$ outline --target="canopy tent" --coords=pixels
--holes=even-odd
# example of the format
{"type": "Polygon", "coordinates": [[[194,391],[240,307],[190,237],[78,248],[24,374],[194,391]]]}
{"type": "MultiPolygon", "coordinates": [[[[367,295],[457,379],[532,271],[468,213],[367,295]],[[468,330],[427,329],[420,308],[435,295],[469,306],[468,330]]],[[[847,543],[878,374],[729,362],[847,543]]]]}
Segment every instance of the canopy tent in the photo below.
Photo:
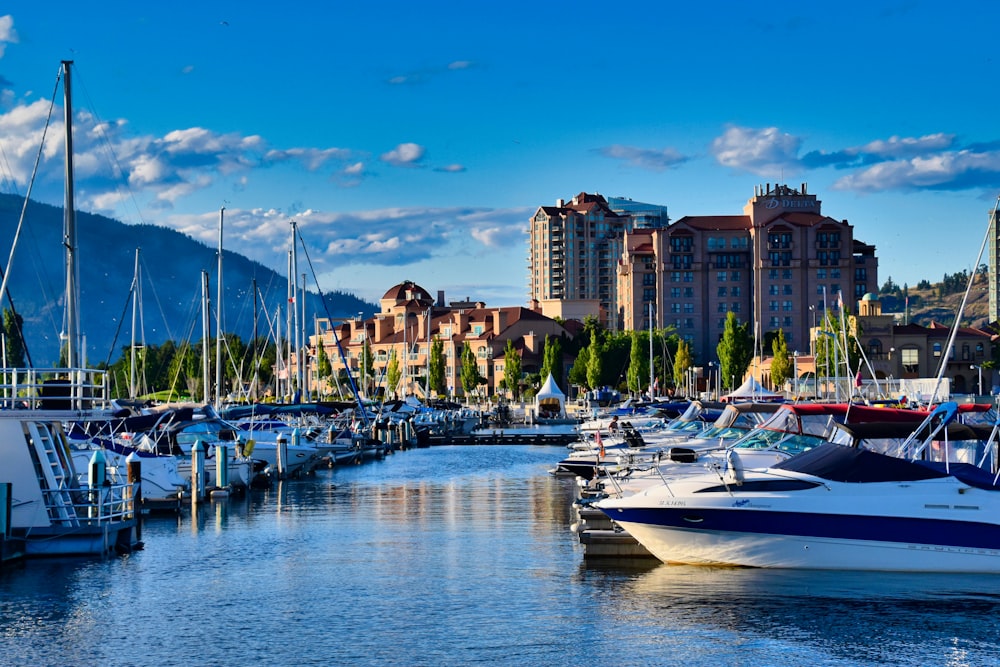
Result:
{"type": "Polygon", "coordinates": [[[722,396],[721,400],[725,402],[751,401],[760,402],[767,402],[780,401],[784,400],[784,395],[768,391],[753,377],[749,376],[741,386],[728,394],[722,396]]]}
{"type": "Polygon", "coordinates": [[[540,418],[562,418],[566,416],[565,411],[565,401],[566,397],[555,382],[551,372],[537,394],[535,402],[535,414],[540,418]]]}

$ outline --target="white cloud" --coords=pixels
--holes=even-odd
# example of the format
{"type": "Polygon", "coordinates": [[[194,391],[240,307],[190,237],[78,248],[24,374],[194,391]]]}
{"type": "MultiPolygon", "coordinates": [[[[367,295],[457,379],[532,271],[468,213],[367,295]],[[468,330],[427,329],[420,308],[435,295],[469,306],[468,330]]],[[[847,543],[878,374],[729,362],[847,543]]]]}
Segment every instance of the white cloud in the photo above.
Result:
{"type": "Polygon", "coordinates": [[[18,43],[18,36],[13,27],[13,16],[9,15],[0,16],[0,57],[3,57],[5,50],[7,44],[14,43],[18,43]]]}
{"type": "Polygon", "coordinates": [[[797,156],[801,143],[801,139],[780,131],[774,127],[759,129],[731,126],[711,143],[711,150],[719,164],[763,176],[776,175],[780,172],[797,170],[801,166],[797,156]]]}
{"type": "Polygon", "coordinates": [[[381,155],[380,159],[389,164],[396,166],[415,166],[423,157],[425,152],[425,148],[415,143],[403,143],[398,145],[392,150],[381,155]]]}
{"type": "Polygon", "coordinates": [[[647,149],[616,144],[599,149],[600,153],[606,157],[625,161],[633,166],[654,171],[661,171],[685,163],[689,159],[673,148],[653,149],[647,149]]]}

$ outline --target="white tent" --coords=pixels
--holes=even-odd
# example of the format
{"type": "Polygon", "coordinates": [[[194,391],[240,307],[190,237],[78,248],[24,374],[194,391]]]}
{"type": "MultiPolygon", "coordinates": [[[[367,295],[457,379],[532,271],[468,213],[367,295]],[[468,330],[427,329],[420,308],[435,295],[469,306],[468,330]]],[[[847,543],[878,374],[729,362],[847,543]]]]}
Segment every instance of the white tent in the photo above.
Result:
{"type": "Polygon", "coordinates": [[[723,396],[721,400],[731,402],[745,402],[749,401],[766,402],[780,401],[784,399],[783,395],[766,390],[754,377],[749,376],[740,387],[729,393],[723,396]]]}
{"type": "Polygon", "coordinates": [[[550,373],[537,394],[535,400],[535,415],[540,418],[565,418],[565,394],[561,391],[550,373]]]}

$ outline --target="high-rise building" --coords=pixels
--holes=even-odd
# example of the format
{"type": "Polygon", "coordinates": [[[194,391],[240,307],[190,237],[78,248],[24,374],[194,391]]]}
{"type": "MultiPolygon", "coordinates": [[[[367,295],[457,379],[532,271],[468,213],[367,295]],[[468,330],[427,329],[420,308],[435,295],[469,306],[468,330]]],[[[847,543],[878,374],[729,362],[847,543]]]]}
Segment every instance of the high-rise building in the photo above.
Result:
{"type": "Polygon", "coordinates": [[[634,228],[653,229],[666,226],[669,221],[666,206],[643,203],[620,197],[606,198],[601,195],[582,192],[569,201],[557,200],[556,206],[541,206],[531,218],[529,230],[529,294],[546,316],[581,320],[588,315],[596,316],[605,327],[614,330],[621,329],[617,289],[617,267],[623,251],[625,234],[634,228]]]}
{"type": "Polygon", "coordinates": [[[875,247],[855,240],[852,226],[845,220],[837,220],[821,214],[821,202],[808,192],[804,183],[798,191],[786,185],[757,186],[742,215],[684,216],[662,229],[630,229],[626,235],[618,270],[618,318],[624,329],[646,329],[651,305],[656,327],[671,326],[690,343],[699,363],[715,359],[715,349],[723,331],[727,312],[734,312],[741,321],[752,322],[755,337],[759,342],[769,332],[782,330],[790,349],[809,350],[810,333],[827,309],[837,311],[840,303],[853,304],[878,283],[875,247]]]}
{"type": "Polygon", "coordinates": [[[616,329],[616,323],[608,317],[617,311],[615,280],[617,263],[622,251],[625,232],[632,229],[632,217],[612,211],[604,197],[598,194],[581,193],[569,201],[557,200],[556,206],[540,206],[529,222],[529,293],[532,300],[538,302],[543,313],[551,317],[557,316],[567,319],[581,319],[586,315],[594,315],[607,327],[616,329]]]}

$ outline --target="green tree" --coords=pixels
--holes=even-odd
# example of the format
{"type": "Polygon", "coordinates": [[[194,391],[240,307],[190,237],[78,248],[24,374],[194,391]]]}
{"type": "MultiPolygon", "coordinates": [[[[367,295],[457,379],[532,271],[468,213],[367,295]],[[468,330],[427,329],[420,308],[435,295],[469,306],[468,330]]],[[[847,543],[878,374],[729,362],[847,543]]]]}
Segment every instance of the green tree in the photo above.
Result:
{"type": "Polygon", "coordinates": [[[430,380],[430,386],[431,390],[441,396],[445,395],[447,389],[446,380],[446,362],[444,354],[444,344],[441,339],[435,338],[432,342],[430,352],[429,366],[430,380]]]}
{"type": "Polygon", "coordinates": [[[7,368],[25,368],[25,345],[22,337],[23,317],[19,314],[15,315],[13,311],[8,308],[3,309],[3,333],[5,337],[6,354],[5,359],[7,368]]]}
{"type": "Polygon", "coordinates": [[[399,362],[394,347],[390,352],[390,356],[388,362],[386,372],[386,394],[395,396],[399,384],[402,376],[399,362]]]}
{"type": "Polygon", "coordinates": [[[749,322],[740,324],[734,312],[730,311],[727,315],[722,339],[717,346],[717,355],[719,359],[723,385],[731,390],[735,388],[735,383],[741,381],[751,363],[753,352],[753,339],[749,331],[749,322]]]}
{"type": "Polygon", "coordinates": [[[557,337],[547,335],[545,339],[543,354],[543,363],[540,373],[543,383],[550,372],[556,384],[562,389],[564,374],[561,339],[557,337]]]}
{"type": "Polygon", "coordinates": [[[630,335],[630,359],[626,376],[629,391],[636,394],[641,393],[644,383],[648,382],[649,368],[648,335],[644,332],[632,331],[630,335]]]}
{"type": "Polygon", "coordinates": [[[515,401],[520,399],[520,386],[522,371],[522,359],[515,346],[512,339],[507,339],[504,355],[504,384],[507,389],[515,401]]]}
{"type": "Polygon", "coordinates": [[[573,385],[586,388],[590,388],[587,376],[587,370],[589,362],[589,347],[583,347],[578,352],[575,360],[568,373],[568,382],[573,385]]]}
{"type": "Polygon", "coordinates": [[[793,363],[789,353],[787,344],[782,329],[779,329],[772,343],[772,348],[773,356],[771,362],[770,372],[772,385],[775,390],[780,391],[786,381],[791,378],[794,371],[792,367],[793,363]]]}
{"type": "Polygon", "coordinates": [[[693,360],[690,347],[685,340],[679,338],[674,359],[673,374],[674,385],[682,388],[685,384],[685,376],[688,370],[693,364],[693,360]]]}
{"type": "MultiPolygon", "coordinates": [[[[329,384],[329,379],[333,377],[333,369],[330,359],[325,350],[325,346],[320,339],[317,346],[316,365],[316,374],[321,395],[326,395],[329,384]]],[[[346,374],[343,379],[346,381],[346,374]]]]}
{"type": "Polygon", "coordinates": [[[463,389],[468,398],[479,385],[486,381],[484,377],[480,374],[476,358],[470,345],[464,344],[462,352],[461,381],[463,389]]]}
{"type": "Polygon", "coordinates": [[[587,384],[592,390],[604,385],[604,354],[605,348],[599,337],[594,337],[591,341],[588,351],[587,370],[587,384]]]}
{"type": "Polygon", "coordinates": [[[840,318],[831,311],[827,311],[817,334],[815,346],[815,359],[817,374],[822,377],[852,377],[859,368],[861,356],[857,341],[860,331],[852,331],[852,326],[856,329],[858,325],[855,318],[845,313],[844,317],[847,328],[847,359],[844,358],[844,348],[845,338],[840,318]]]}

